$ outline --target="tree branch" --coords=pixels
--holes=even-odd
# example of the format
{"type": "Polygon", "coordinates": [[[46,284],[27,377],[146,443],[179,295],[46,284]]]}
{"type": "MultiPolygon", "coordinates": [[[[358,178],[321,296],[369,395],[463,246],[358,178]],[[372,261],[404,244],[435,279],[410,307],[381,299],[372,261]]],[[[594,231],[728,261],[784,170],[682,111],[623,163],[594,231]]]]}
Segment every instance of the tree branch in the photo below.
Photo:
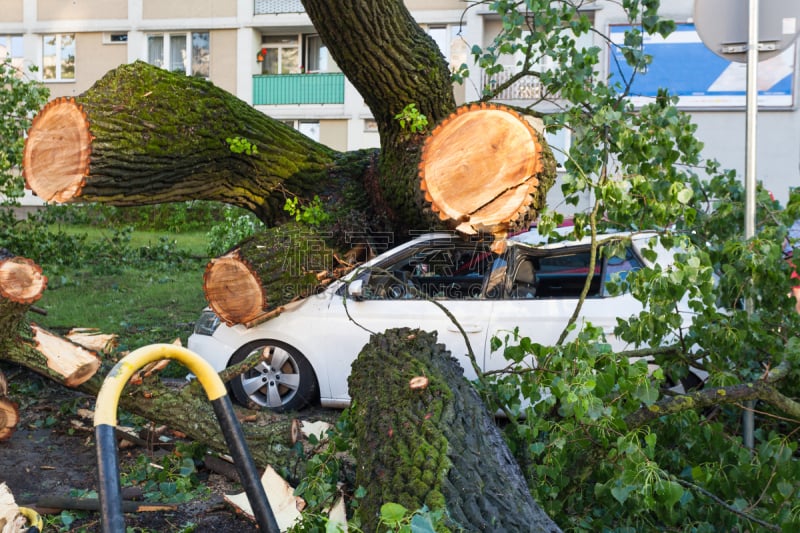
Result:
{"type": "Polygon", "coordinates": [[[752,383],[740,384],[727,387],[713,387],[683,395],[665,398],[652,405],[643,407],[637,411],[627,416],[625,420],[629,428],[638,427],[666,415],[674,414],[691,409],[699,409],[724,404],[728,404],[751,400],[762,400],[782,411],[795,419],[800,420],[800,403],[789,398],[780,392],[766,380],[762,380],[752,383]]]}

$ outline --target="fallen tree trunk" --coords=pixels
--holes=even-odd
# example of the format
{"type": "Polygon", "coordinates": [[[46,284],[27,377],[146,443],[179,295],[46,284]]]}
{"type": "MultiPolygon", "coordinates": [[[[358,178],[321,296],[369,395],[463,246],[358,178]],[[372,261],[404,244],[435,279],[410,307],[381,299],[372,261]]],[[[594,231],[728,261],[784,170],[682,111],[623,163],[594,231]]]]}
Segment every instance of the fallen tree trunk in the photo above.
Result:
{"type": "Polygon", "coordinates": [[[124,206],[194,200],[215,200],[247,208],[269,223],[285,218],[283,207],[287,197],[311,197],[335,186],[330,177],[340,154],[312,140],[282,123],[272,119],[225,91],[206,81],[169,72],[141,61],[112,70],[85,93],[75,98],[60,98],[52,101],[35,117],[27,136],[23,157],[24,176],[28,187],[45,201],[66,202],[78,199],[124,206]]]}
{"type": "MultiPolygon", "coordinates": [[[[163,424],[186,435],[193,440],[205,443],[211,448],[222,453],[228,453],[227,445],[211,405],[198,382],[179,388],[167,385],[155,375],[144,379],[140,385],[127,385],[120,397],[119,407],[130,413],[139,415],[157,424],[163,424]]],[[[292,471],[300,470],[301,458],[296,454],[286,452],[293,446],[292,433],[293,417],[274,414],[268,411],[259,411],[254,421],[242,425],[250,450],[257,465],[264,467],[269,464],[292,471]]],[[[45,358],[30,342],[20,343],[17,349],[7,350],[0,357],[5,360],[23,366],[48,377],[65,386],[64,377],[56,374],[47,367],[45,358]]],[[[104,365],[96,375],[74,388],[92,396],[96,396],[110,367],[110,363],[104,365]]],[[[334,421],[338,413],[329,413],[330,421],[334,421]]],[[[325,418],[324,414],[315,416],[325,418]]]]}
{"type": "Polygon", "coordinates": [[[386,502],[397,502],[411,511],[426,506],[433,511],[446,509],[450,527],[459,531],[535,531],[552,532],[561,531],[534,501],[519,467],[473,387],[463,378],[463,371],[442,345],[436,344],[436,335],[418,330],[394,329],[373,336],[354,364],[349,382],[353,405],[351,412],[356,448],[353,455],[358,457],[356,485],[366,489],[358,508],[365,531],[377,531],[381,505],[386,502]]]}
{"type": "MultiPolygon", "coordinates": [[[[23,258],[6,256],[0,262],[0,359],[26,367],[62,385],[96,396],[112,362],[103,363],[94,351],[29,323],[26,317],[30,305],[40,297],[46,285],[46,280],[37,264],[23,258]]],[[[138,386],[128,384],[120,400],[121,408],[160,424],[166,424],[196,440],[206,443],[215,450],[226,452],[227,446],[209,402],[197,383],[179,390],[162,384],[156,375],[144,378],[138,386]]],[[[262,467],[268,464],[295,469],[299,462],[297,455],[285,453],[293,444],[292,417],[277,416],[265,411],[259,414],[255,422],[244,427],[255,461],[262,467]]],[[[18,419],[16,404],[7,398],[0,398],[0,438],[9,438],[18,419]]],[[[4,386],[0,392],[0,397],[6,397],[4,386]]]]}

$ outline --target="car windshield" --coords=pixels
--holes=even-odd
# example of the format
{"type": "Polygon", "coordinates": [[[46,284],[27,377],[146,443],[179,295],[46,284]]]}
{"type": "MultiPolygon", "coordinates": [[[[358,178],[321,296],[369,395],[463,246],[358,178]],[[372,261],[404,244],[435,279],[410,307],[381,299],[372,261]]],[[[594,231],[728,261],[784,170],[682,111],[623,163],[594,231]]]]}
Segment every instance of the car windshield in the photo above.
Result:
{"type": "Polygon", "coordinates": [[[452,299],[481,298],[483,282],[497,256],[490,251],[485,243],[464,241],[454,238],[433,240],[408,249],[403,253],[373,267],[366,278],[364,297],[370,299],[423,298],[421,297],[452,299]]]}
{"type": "MultiPolygon", "coordinates": [[[[521,244],[512,246],[502,255],[493,254],[484,242],[463,241],[455,237],[422,241],[373,265],[357,277],[365,283],[362,298],[371,300],[432,298],[437,299],[481,299],[578,298],[583,289],[590,264],[590,249],[588,245],[577,245],[549,249],[521,244]]],[[[594,268],[588,297],[609,297],[606,282],[613,279],[624,279],[628,272],[642,268],[643,263],[628,245],[621,252],[606,258],[602,252],[594,268]]]]}

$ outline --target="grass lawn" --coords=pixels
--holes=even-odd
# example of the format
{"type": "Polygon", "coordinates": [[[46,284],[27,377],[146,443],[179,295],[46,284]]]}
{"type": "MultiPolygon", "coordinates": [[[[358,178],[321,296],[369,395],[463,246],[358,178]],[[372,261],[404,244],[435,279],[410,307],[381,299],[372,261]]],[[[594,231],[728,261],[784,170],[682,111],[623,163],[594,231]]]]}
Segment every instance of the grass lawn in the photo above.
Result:
{"type": "MultiPolygon", "coordinates": [[[[177,241],[178,248],[194,256],[202,257],[207,254],[208,237],[205,232],[174,233],[165,231],[134,231],[131,235],[131,247],[137,247],[157,245],[162,237],[177,241]]],[[[60,225],[55,228],[69,234],[82,235],[87,235],[89,240],[97,240],[110,239],[113,234],[113,230],[109,228],[81,225],[60,225]]]]}
{"type": "MultiPolygon", "coordinates": [[[[158,245],[160,237],[167,237],[177,242],[177,249],[197,259],[189,259],[174,265],[145,261],[134,264],[120,261],[120,266],[109,271],[90,268],[81,270],[60,268],[56,274],[49,273],[47,264],[42,265],[44,272],[51,280],[42,298],[35,304],[47,312],[47,316],[31,315],[31,319],[46,328],[62,334],[74,327],[95,327],[106,333],[117,333],[120,338],[120,351],[132,350],[148,344],[173,341],[177,337],[185,344],[195,321],[206,302],[202,291],[203,273],[207,260],[205,256],[205,233],[171,234],[164,232],[137,232],[131,236],[130,249],[158,245]]],[[[84,227],[61,227],[66,232],[88,235],[89,240],[107,240],[112,233],[108,230],[84,227]]]]}

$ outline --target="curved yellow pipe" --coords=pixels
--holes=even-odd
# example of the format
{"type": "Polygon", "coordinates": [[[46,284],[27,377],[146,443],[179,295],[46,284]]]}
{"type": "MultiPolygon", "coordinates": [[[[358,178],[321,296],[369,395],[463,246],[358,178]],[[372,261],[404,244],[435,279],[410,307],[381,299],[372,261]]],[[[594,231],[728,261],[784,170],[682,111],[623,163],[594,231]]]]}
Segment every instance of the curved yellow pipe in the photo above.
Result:
{"type": "Polygon", "coordinates": [[[94,419],[94,427],[104,424],[114,427],[117,423],[117,413],[119,398],[123,389],[135,372],[149,363],[165,359],[177,360],[187,367],[197,378],[204,388],[210,401],[218,399],[227,394],[225,386],[218,374],[209,363],[190,350],[171,344],[154,344],[137,349],[126,356],[115,365],[106,377],[97,397],[94,419]]]}
{"type": "Polygon", "coordinates": [[[26,518],[28,525],[29,530],[32,528],[36,528],[36,531],[43,532],[43,520],[39,514],[31,508],[23,507],[19,507],[19,512],[26,518]]]}

